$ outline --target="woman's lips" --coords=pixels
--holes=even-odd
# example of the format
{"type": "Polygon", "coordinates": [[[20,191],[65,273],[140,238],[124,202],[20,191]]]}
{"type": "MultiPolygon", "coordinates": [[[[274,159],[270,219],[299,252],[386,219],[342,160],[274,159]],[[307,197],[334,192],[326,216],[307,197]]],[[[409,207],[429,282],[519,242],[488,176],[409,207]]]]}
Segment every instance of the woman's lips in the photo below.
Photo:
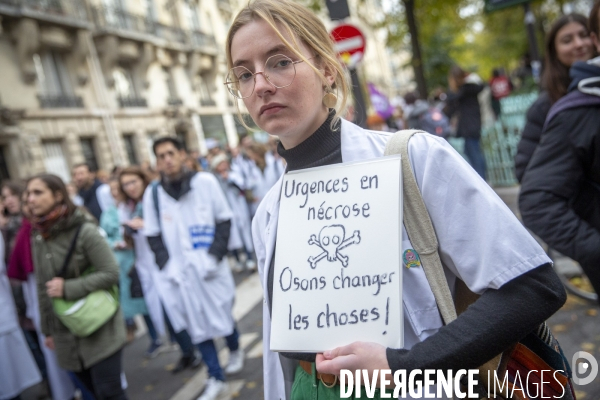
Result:
{"type": "Polygon", "coordinates": [[[271,104],[273,105],[268,105],[261,107],[260,111],[260,115],[271,115],[275,114],[284,108],[286,108],[282,105],[278,104],[271,104]]]}

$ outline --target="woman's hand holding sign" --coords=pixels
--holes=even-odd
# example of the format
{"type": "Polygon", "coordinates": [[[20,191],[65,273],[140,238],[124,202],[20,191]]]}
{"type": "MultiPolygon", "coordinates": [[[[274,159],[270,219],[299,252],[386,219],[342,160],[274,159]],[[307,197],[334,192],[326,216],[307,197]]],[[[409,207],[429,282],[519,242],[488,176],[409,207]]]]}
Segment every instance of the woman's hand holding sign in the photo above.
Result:
{"type": "Polygon", "coordinates": [[[356,369],[369,370],[369,376],[373,376],[373,370],[390,369],[387,359],[386,352],[386,347],[376,343],[368,342],[355,342],[345,346],[339,347],[332,350],[317,354],[316,359],[316,368],[320,373],[333,374],[339,376],[342,369],[351,370],[353,374],[356,369]]]}

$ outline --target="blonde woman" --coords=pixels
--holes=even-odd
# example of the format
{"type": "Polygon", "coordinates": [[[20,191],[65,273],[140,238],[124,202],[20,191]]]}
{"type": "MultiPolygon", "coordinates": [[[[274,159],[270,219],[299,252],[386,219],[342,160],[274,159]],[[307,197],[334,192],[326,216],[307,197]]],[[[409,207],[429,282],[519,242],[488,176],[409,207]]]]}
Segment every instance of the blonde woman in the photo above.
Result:
{"type": "MultiPolygon", "coordinates": [[[[419,132],[409,142],[409,153],[416,180],[438,236],[440,254],[451,286],[459,277],[475,292],[483,295],[452,324],[444,327],[433,295],[422,268],[403,268],[404,337],[405,349],[394,349],[367,342],[357,342],[318,354],[296,353],[274,353],[269,350],[273,285],[273,266],[282,179],[277,182],[260,204],[253,222],[253,236],[265,295],[263,323],[265,398],[269,400],[282,399],[339,398],[339,385],[329,388],[322,382],[332,382],[341,369],[407,369],[454,369],[473,368],[484,363],[536,328],[565,302],[565,293],[544,252],[499,198],[468,164],[443,139],[419,132]]],[[[286,160],[289,171],[346,162],[354,162],[382,156],[389,133],[365,130],[341,118],[349,93],[344,71],[337,59],[329,34],[319,19],[308,9],[290,0],[258,0],[250,3],[235,18],[228,33],[226,55],[230,71],[226,82],[229,92],[244,104],[253,120],[259,128],[280,139],[278,153],[286,160]]],[[[402,251],[413,248],[403,229],[402,251]]]]}

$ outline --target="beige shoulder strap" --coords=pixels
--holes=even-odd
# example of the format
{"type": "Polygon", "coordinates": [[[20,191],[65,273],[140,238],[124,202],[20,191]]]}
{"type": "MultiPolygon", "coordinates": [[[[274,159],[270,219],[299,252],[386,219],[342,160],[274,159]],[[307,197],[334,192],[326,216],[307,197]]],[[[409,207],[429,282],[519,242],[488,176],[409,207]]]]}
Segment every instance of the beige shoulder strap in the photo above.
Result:
{"type": "Polygon", "coordinates": [[[437,237],[428,212],[426,208],[411,167],[408,152],[408,142],[415,133],[423,131],[413,130],[401,130],[394,134],[387,143],[384,155],[400,154],[402,167],[403,197],[403,220],[411,243],[420,257],[424,271],[445,324],[449,323],[457,318],[455,307],[438,252],[438,244],[437,237]]]}
{"type": "MultiPolygon", "coordinates": [[[[438,252],[438,243],[434,228],[418,187],[411,167],[408,152],[408,142],[415,133],[423,131],[413,130],[403,130],[395,133],[387,143],[384,155],[400,154],[402,167],[403,197],[403,220],[412,245],[421,258],[422,266],[445,324],[449,323],[457,318],[457,309],[460,314],[480,296],[470,291],[464,282],[458,279],[455,288],[456,305],[452,298],[438,252]]],[[[491,384],[487,379],[488,372],[497,370],[502,360],[502,353],[480,367],[480,376],[486,388],[491,384]]],[[[508,399],[508,388],[497,387],[497,394],[501,393],[508,399]]]]}

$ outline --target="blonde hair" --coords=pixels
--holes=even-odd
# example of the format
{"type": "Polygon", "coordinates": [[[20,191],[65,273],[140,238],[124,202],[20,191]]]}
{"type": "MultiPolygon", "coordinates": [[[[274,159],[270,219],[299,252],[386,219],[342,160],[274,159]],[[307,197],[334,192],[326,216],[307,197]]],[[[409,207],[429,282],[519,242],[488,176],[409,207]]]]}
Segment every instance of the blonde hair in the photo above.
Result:
{"type": "MultiPolygon", "coordinates": [[[[332,123],[332,128],[336,125],[347,104],[350,91],[345,69],[337,57],[332,39],[323,24],[314,13],[307,8],[290,0],[253,0],[239,12],[235,18],[228,32],[226,43],[226,53],[228,70],[234,66],[231,55],[231,47],[233,38],[239,29],[253,21],[260,19],[272,27],[279,38],[294,54],[308,64],[321,79],[327,91],[335,90],[338,96],[338,101],[332,123]],[[327,81],[325,75],[309,61],[299,50],[300,46],[297,39],[310,48],[323,64],[323,68],[336,75],[334,83],[330,86],[327,81]],[[292,44],[283,36],[279,29],[278,24],[284,29],[292,39],[292,44]]],[[[246,128],[250,129],[242,117],[238,101],[235,102],[240,121],[246,128]]]]}

